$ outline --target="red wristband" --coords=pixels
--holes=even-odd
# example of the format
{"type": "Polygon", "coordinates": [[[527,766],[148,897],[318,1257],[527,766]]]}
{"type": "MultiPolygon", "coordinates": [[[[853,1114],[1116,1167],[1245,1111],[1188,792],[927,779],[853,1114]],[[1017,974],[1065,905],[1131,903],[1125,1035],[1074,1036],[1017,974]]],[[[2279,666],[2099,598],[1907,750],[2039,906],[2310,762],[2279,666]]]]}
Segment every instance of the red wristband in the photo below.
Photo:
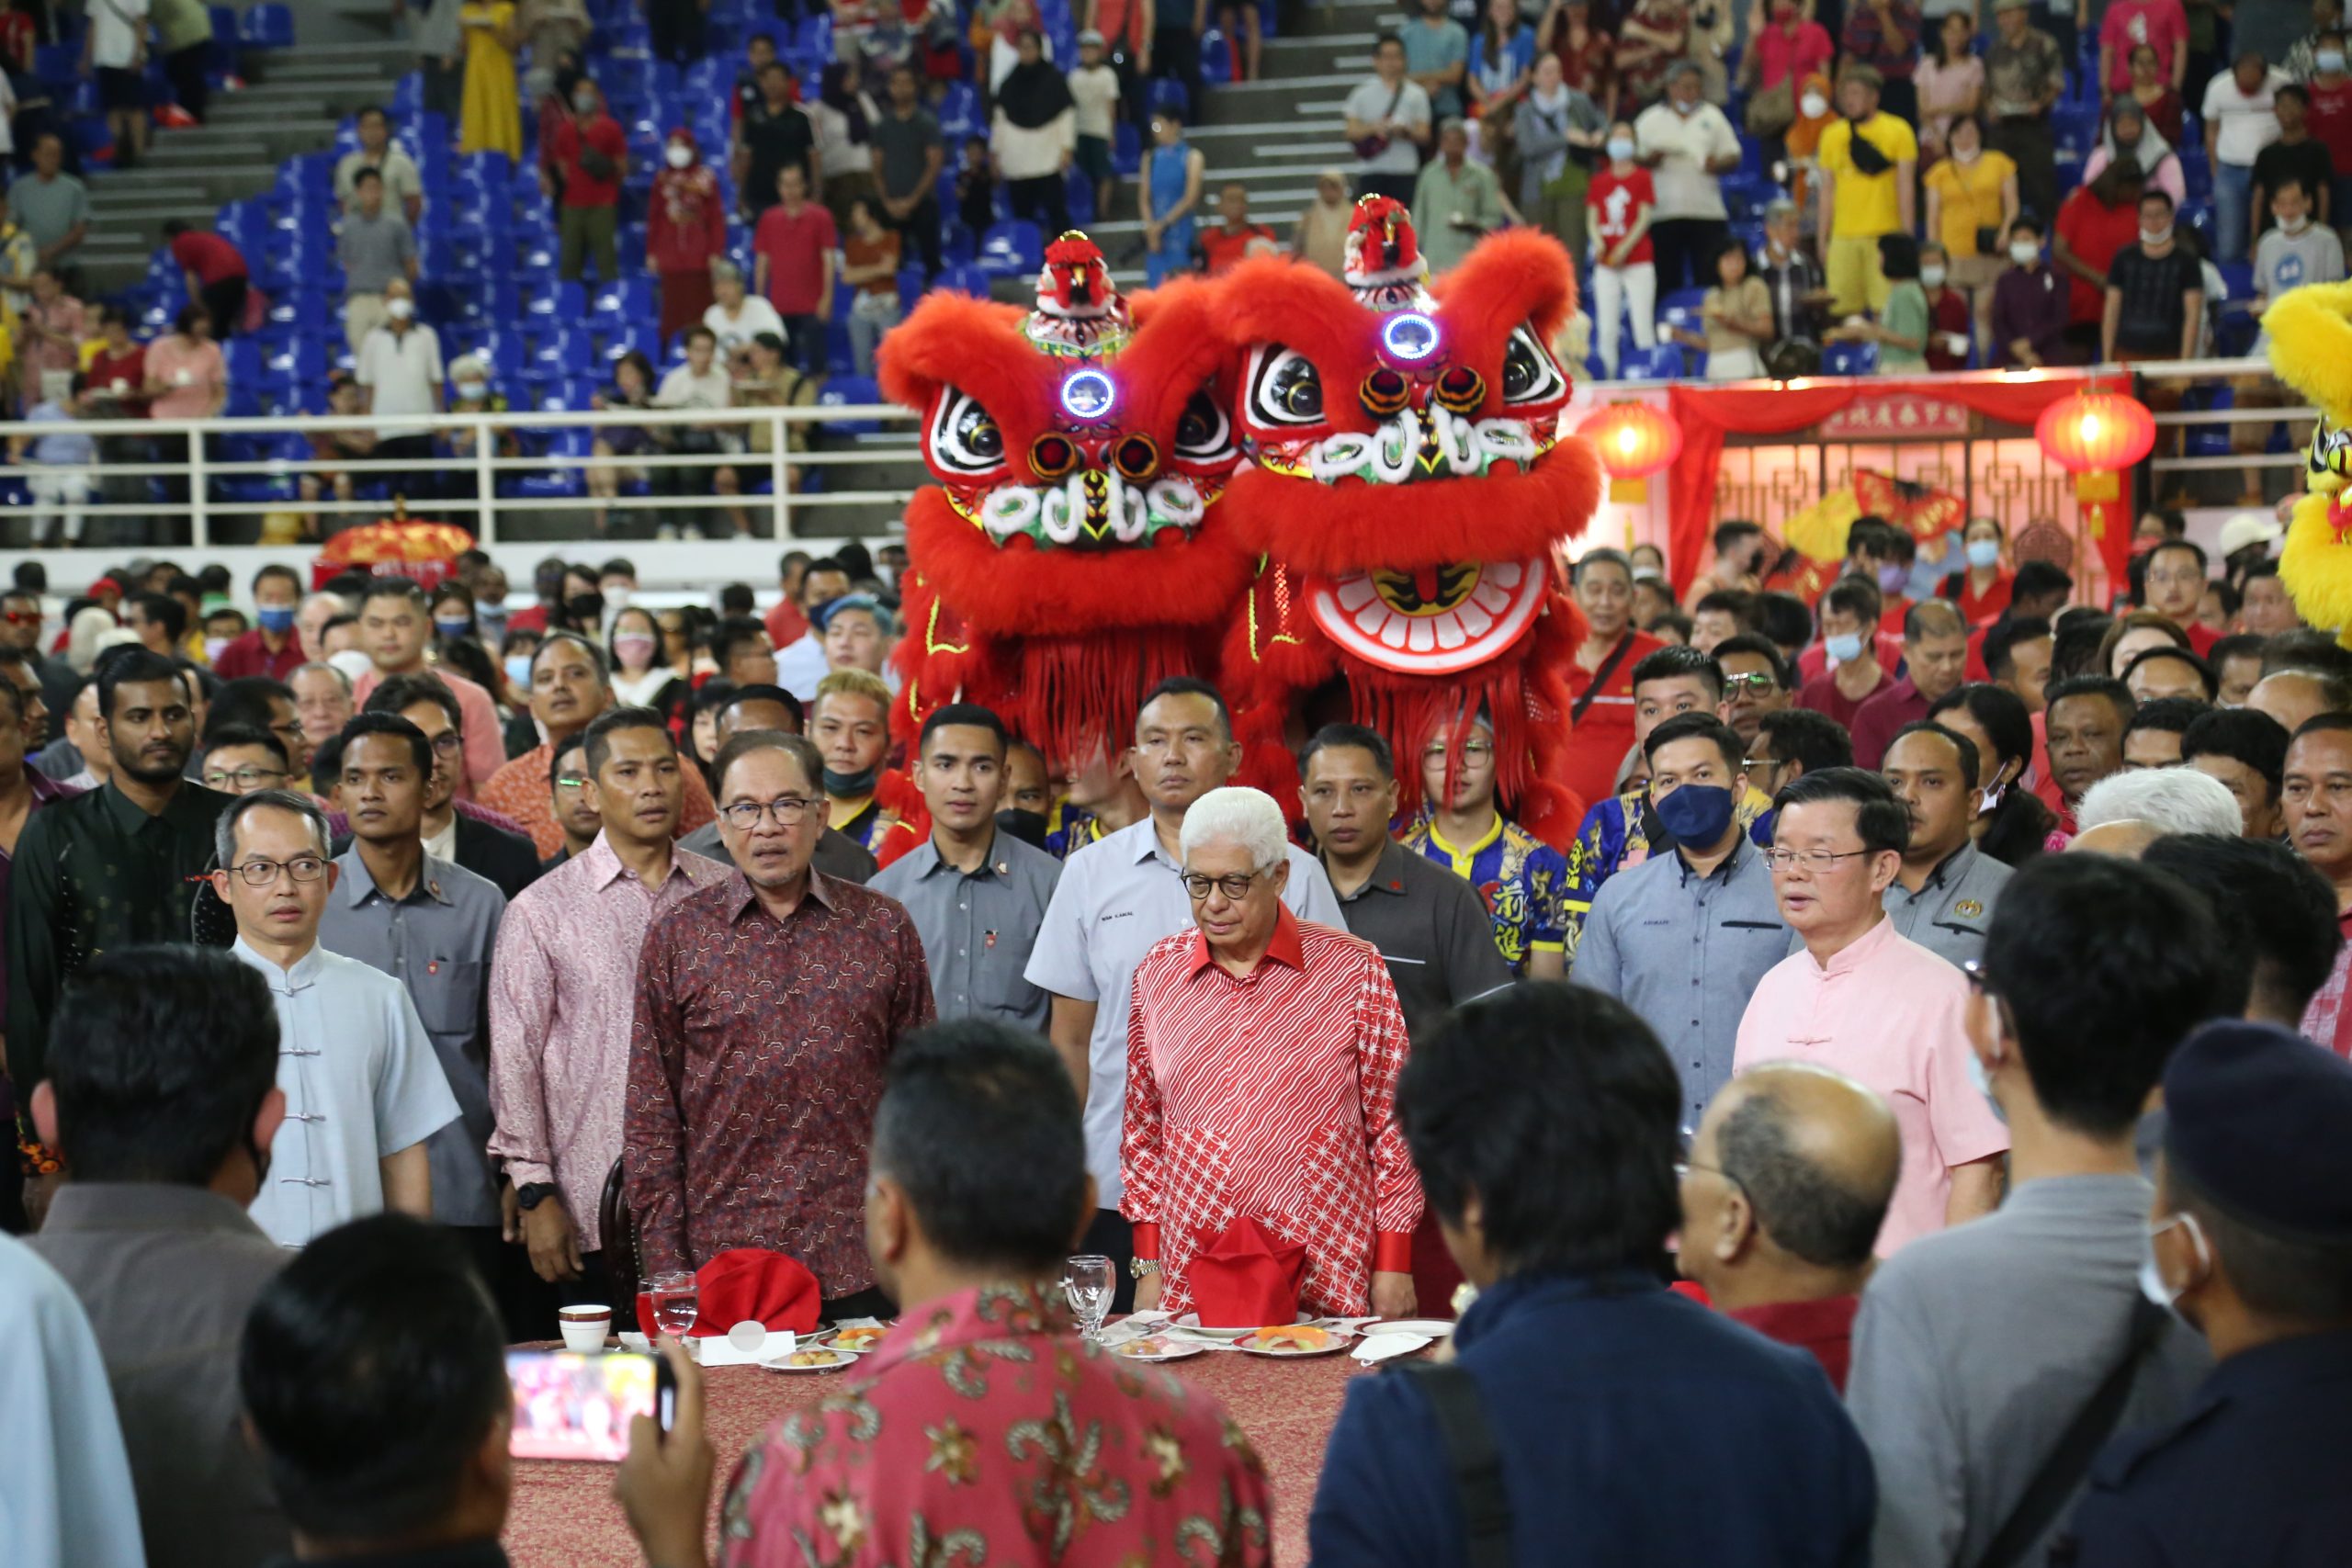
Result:
{"type": "Polygon", "coordinates": [[[1132,1253],[1136,1259],[1147,1261],[1157,1261],[1160,1255],[1159,1227],[1156,1223],[1145,1222],[1134,1224],[1132,1228],[1132,1253]]]}
{"type": "Polygon", "coordinates": [[[1412,1264],[1413,1235],[1408,1233],[1376,1233],[1374,1269],[1375,1272],[1410,1273],[1412,1264]]]}

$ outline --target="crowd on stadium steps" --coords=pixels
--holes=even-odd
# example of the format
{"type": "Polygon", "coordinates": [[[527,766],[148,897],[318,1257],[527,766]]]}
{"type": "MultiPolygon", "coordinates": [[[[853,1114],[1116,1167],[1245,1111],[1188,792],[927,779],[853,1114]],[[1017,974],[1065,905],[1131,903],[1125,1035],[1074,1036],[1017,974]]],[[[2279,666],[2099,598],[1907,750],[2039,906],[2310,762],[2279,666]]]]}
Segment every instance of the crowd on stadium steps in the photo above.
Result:
{"type": "MultiPolygon", "coordinates": [[[[743,1454],[726,1505],[726,1562],[899,1562],[929,1539],[1050,1558],[1049,1471],[1134,1499],[1098,1523],[1142,1552],[1210,1541],[1220,1562],[1270,1562],[1269,1488],[1244,1429],[1075,1337],[1053,1281],[1072,1248],[1110,1260],[1117,1310],[1186,1311],[1243,1218],[1295,1245],[1306,1314],[1460,1316],[1445,1373],[1358,1379],[1330,1435],[1306,1528],[1317,1561],[1429,1564],[1545,1561],[1571,1529],[1628,1562],[2333,1562],[2352,1526],[2341,1400],[2352,1366],[2352,659],[2280,591],[2275,521],[2233,517],[2216,559],[2157,512],[2140,519],[2128,594],[2103,607],[1978,517],[1950,575],[1918,581],[1917,541],[1872,517],[1816,604],[1786,591],[1776,541],[1734,520],[1678,605],[1654,551],[1582,553],[1574,762],[1590,810],[1565,854],[1511,820],[1482,716],[1435,728],[1414,756],[1347,722],[1311,734],[1281,799],[1244,786],[1224,695],[1193,675],[1148,693],[1116,750],[1051,761],[984,706],[949,703],[902,745],[889,728],[902,547],[784,556],[773,591],[640,594],[632,562],[543,560],[526,591],[478,550],[436,584],[130,560],[62,602],[29,560],[0,605],[0,828],[11,1163],[0,1249],[0,1382],[43,1416],[38,1465],[0,1475],[27,1563],[254,1563],[271,1556],[494,1565],[511,1490],[499,1346],[546,1337],[559,1304],[627,1303],[640,1277],[764,1250],[835,1318],[904,1315],[842,1404],[786,1421],[743,1454]],[[1065,1459],[1018,1434],[1081,1416],[1105,1439],[1065,1459]],[[1050,1383],[966,1379],[971,1355],[1050,1361],[1050,1383]],[[1462,1431],[1502,1456],[1487,1491],[1456,1492],[1462,1431]],[[605,1231],[616,1182],[635,1243],[605,1231]]],[[[677,1351],[678,1429],[636,1434],[619,1493],[653,1562],[701,1562],[712,1473],[696,1367],[677,1351]]]]}

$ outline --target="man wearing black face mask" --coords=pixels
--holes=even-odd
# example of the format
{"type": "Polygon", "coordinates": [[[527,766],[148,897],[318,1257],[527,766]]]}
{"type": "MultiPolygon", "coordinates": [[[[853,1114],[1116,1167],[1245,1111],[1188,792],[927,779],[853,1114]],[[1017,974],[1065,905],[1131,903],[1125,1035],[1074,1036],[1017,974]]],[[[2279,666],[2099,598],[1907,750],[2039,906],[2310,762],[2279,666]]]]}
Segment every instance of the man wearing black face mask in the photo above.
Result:
{"type": "Polygon", "coordinates": [[[1640,1014],[1671,1050],[1683,1087],[1686,1126],[1696,1128],[1711,1098],[1730,1079],[1739,1022],[1757,983],[1788,953],[1788,932],[1777,908],[1770,868],[1736,818],[1736,806],[1748,791],[1744,748],[1736,733],[1709,712],[1691,712],[1668,719],[1652,731],[1644,746],[1651,769],[1649,800],[1658,822],[1674,839],[1673,853],[1657,853],[1603,883],[1586,918],[1570,979],[1618,998],[1640,1014]]]}

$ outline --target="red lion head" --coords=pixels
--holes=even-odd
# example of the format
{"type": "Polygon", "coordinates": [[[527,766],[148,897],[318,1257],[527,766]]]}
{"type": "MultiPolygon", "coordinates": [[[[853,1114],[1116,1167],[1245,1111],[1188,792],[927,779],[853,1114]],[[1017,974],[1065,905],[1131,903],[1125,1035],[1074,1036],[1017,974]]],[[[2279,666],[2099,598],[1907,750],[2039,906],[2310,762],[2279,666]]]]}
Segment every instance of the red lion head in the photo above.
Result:
{"type": "Polygon", "coordinates": [[[1219,500],[1240,455],[1228,414],[1231,351],[1215,329],[1216,301],[1206,286],[1183,280],[1135,300],[1131,320],[1090,241],[1072,234],[1050,246],[1035,312],[946,292],[930,294],[882,343],[878,373],[887,396],[922,413],[923,456],[940,488],[920,491],[908,509],[910,635],[900,647],[902,729],[957,694],[993,705],[1016,729],[1064,761],[1129,721],[1139,694],[1165,674],[1199,671],[1247,581],[1251,563],[1219,519],[1219,500]]]}

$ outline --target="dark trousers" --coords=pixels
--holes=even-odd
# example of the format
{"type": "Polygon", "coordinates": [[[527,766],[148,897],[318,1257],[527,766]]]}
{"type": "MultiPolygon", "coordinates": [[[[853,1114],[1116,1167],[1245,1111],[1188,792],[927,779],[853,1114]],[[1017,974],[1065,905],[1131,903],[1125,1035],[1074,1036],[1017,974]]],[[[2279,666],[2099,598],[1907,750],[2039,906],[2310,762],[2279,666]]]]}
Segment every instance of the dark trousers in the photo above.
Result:
{"type": "Polygon", "coordinates": [[[2021,211],[2033,217],[2046,229],[2054,219],[2058,197],[2054,163],[2054,136],[2048,120],[2040,118],[2012,117],[1997,119],[1985,127],[1985,146],[2008,157],[2016,164],[2021,211]]]}
{"type": "Polygon", "coordinates": [[[936,274],[942,266],[941,240],[941,214],[936,196],[927,197],[909,210],[903,218],[894,220],[882,213],[884,220],[901,238],[901,256],[919,255],[928,276],[936,274]]]}
{"type": "Polygon", "coordinates": [[[1916,85],[1910,78],[1889,76],[1884,79],[1882,86],[1880,107],[1885,112],[1908,123],[1916,124],[1917,120],[1917,98],[1916,85]]]}
{"type": "Polygon", "coordinates": [[[645,10],[653,57],[684,65],[706,54],[706,12],[695,0],[648,0],[645,10]]]}
{"type": "Polygon", "coordinates": [[[828,322],[819,315],[786,315],[782,318],[787,341],[788,357],[797,367],[810,376],[822,376],[827,372],[829,356],[828,322]]]}
{"type": "Polygon", "coordinates": [[[442,116],[448,132],[454,134],[461,113],[464,68],[462,58],[446,67],[436,57],[424,57],[420,62],[422,79],[422,107],[424,112],[442,116]]]}
{"type": "Polygon", "coordinates": [[[593,255],[599,283],[611,284],[619,278],[616,246],[617,209],[614,205],[561,207],[559,219],[559,266],[560,277],[570,282],[582,279],[584,264],[593,255]]]}
{"type": "Polygon", "coordinates": [[[1730,232],[1726,220],[1712,219],[1672,219],[1656,221],[1649,231],[1654,244],[1657,293],[1660,299],[1678,289],[1711,288],[1717,284],[1713,257],[1730,232]]]}
{"type": "Polygon", "coordinates": [[[207,118],[209,88],[205,64],[212,44],[207,40],[170,53],[164,57],[164,65],[174,96],[179,107],[200,123],[207,118]]]}
{"type": "Polygon", "coordinates": [[[1107,1257],[1111,1261],[1114,1290],[1111,1312],[1117,1314],[1134,1311],[1136,1282],[1128,1267],[1134,1257],[1132,1224],[1115,1210],[1099,1210],[1080,1241],[1080,1253],[1107,1257]]]}
{"type": "MultiPolygon", "coordinates": [[[[555,1282],[549,1285],[559,1306],[608,1305],[615,1311],[616,1329],[635,1325],[635,1302],[616,1300],[616,1283],[611,1275],[604,1251],[582,1253],[582,1271],[578,1279],[555,1282]]],[[[527,1268],[527,1247],[525,1251],[527,1268]]]]}
{"type": "Polygon", "coordinates": [[[1157,27],[1153,36],[1153,75],[1177,80],[1184,85],[1189,98],[1183,119],[1188,125],[1198,123],[1204,108],[1204,85],[1202,73],[1199,40],[1187,21],[1175,25],[1157,27]]]}
{"type": "MultiPolygon", "coordinates": [[[[443,494],[441,476],[426,469],[410,469],[383,475],[392,495],[407,497],[412,502],[437,501],[443,494]]],[[[424,461],[435,457],[432,436],[420,434],[380,439],[373,455],[381,460],[424,461]]]]}
{"type": "Polygon", "coordinates": [[[1070,228],[1065,180],[1058,175],[1008,181],[1007,195],[1014,217],[1041,224],[1048,243],[1070,228]]]}
{"type": "Polygon", "coordinates": [[[225,342],[242,329],[246,309],[249,283],[247,276],[238,276],[205,285],[200,291],[201,300],[211,319],[213,338],[225,342]]]}
{"type": "Polygon", "coordinates": [[[469,1248],[478,1271],[498,1308],[503,1338],[509,1343],[542,1340],[560,1336],[557,1288],[539,1279],[530,1266],[526,1247],[504,1241],[499,1225],[447,1227],[469,1248]]]}

